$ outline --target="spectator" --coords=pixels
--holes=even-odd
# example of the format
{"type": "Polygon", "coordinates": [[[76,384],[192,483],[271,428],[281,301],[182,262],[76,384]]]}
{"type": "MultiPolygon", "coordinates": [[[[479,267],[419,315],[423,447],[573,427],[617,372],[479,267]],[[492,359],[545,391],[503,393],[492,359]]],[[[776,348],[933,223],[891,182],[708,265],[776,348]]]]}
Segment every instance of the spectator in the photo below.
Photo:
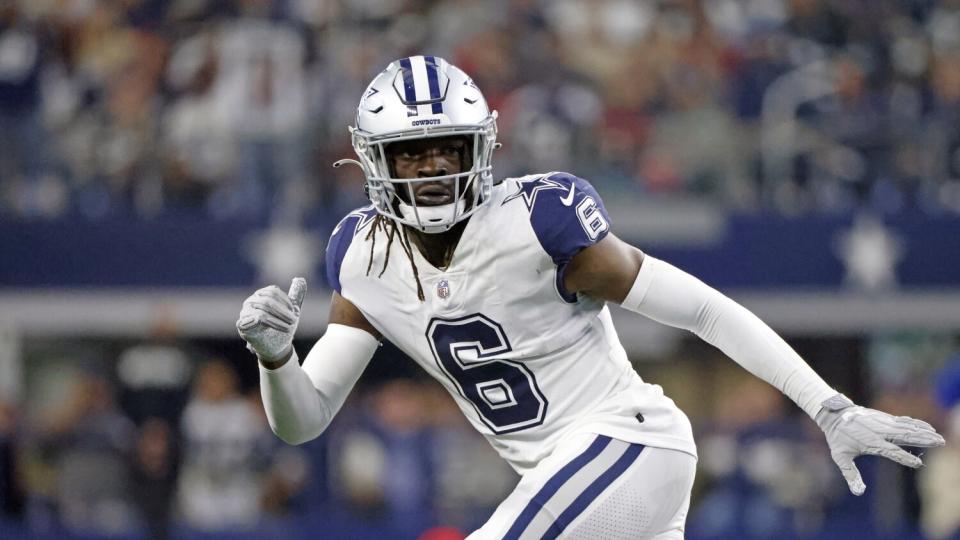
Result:
{"type": "Polygon", "coordinates": [[[38,29],[22,13],[17,2],[4,2],[0,7],[0,148],[4,149],[0,154],[0,205],[4,198],[19,214],[29,216],[50,216],[61,212],[66,202],[65,186],[56,178],[51,176],[52,168],[48,135],[42,123],[41,110],[41,77],[44,55],[38,29]]]}
{"type": "Polygon", "coordinates": [[[0,399],[0,522],[7,520],[18,520],[21,516],[23,509],[23,496],[19,483],[17,447],[15,438],[17,430],[16,421],[16,412],[12,406],[0,399]]]}
{"type": "Polygon", "coordinates": [[[934,101],[926,119],[929,159],[932,163],[928,175],[932,182],[933,195],[940,204],[954,211],[960,210],[960,50],[954,50],[946,53],[938,54],[934,59],[931,81],[934,101]]]}
{"type": "Polygon", "coordinates": [[[129,498],[130,488],[130,473],[129,466],[135,428],[131,421],[117,408],[111,383],[99,375],[87,373],[76,379],[69,397],[44,430],[42,437],[55,456],[56,472],[55,500],[63,526],[71,531],[98,534],[113,534],[130,531],[135,525],[136,515],[129,498]]]}
{"type": "Polygon", "coordinates": [[[248,528],[257,524],[261,515],[261,491],[260,476],[264,461],[264,445],[272,440],[260,413],[239,392],[236,374],[228,364],[220,360],[214,360],[203,363],[197,374],[193,392],[182,417],[183,459],[178,481],[178,500],[179,514],[187,525],[204,530],[227,530],[248,528]]]}
{"type": "Polygon", "coordinates": [[[340,457],[335,466],[347,502],[356,510],[394,524],[408,537],[430,523],[435,481],[432,456],[433,438],[428,424],[429,414],[419,383],[401,379],[387,382],[366,397],[365,415],[357,425],[350,426],[340,436],[335,455],[340,457]]]}
{"type": "Polygon", "coordinates": [[[140,428],[137,439],[132,476],[132,498],[139,508],[141,518],[147,526],[150,540],[164,540],[168,538],[172,512],[172,504],[175,492],[179,456],[176,449],[173,431],[167,421],[157,418],[148,418],[140,428]]]}
{"type": "Polygon", "coordinates": [[[814,528],[823,512],[824,493],[832,480],[837,494],[842,489],[831,471],[823,453],[808,441],[797,418],[790,418],[785,414],[783,398],[771,387],[755,379],[748,379],[738,373],[730,393],[725,393],[715,411],[714,425],[708,430],[709,435],[701,439],[701,459],[698,480],[708,486],[700,504],[692,513],[689,529],[692,536],[704,538],[767,538],[814,528]]]}
{"type": "Polygon", "coordinates": [[[212,193],[225,187],[234,173],[238,157],[235,137],[231,132],[231,109],[226,102],[219,101],[214,92],[218,71],[218,63],[215,47],[215,37],[212,31],[207,30],[179,42],[175,47],[168,69],[167,79],[176,96],[164,111],[163,128],[165,141],[163,203],[167,208],[204,209],[212,193]]]}
{"type": "Polygon", "coordinates": [[[259,0],[239,0],[238,4],[241,16],[224,22],[217,30],[215,39],[216,77],[211,89],[213,100],[221,110],[227,111],[230,128],[238,146],[237,167],[233,174],[235,182],[218,193],[213,210],[218,215],[257,215],[269,209],[284,212],[284,201],[294,205],[284,187],[305,182],[303,138],[307,121],[306,52],[303,38],[288,21],[271,19],[270,3],[259,0]]]}
{"type": "Polygon", "coordinates": [[[923,512],[921,518],[922,529],[932,540],[960,539],[960,495],[955,488],[960,482],[960,355],[956,355],[938,375],[936,382],[938,400],[945,414],[944,436],[947,440],[946,446],[933,452],[926,459],[926,466],[920,472],[920,493],[923,503],[923,512]]]}
{"type": "Polygon", "coordinates": [[[166,330],[158,329],[157,334],[151,339],[124,349],[118,357],[117,370],[119,379],[122,384],[124,406],[134,421],[140,424],[151,418],[157,418],[174,424],[182,412],[193,367],[191,353],[175,338],[175,334],[165,334],[166,330]]]}

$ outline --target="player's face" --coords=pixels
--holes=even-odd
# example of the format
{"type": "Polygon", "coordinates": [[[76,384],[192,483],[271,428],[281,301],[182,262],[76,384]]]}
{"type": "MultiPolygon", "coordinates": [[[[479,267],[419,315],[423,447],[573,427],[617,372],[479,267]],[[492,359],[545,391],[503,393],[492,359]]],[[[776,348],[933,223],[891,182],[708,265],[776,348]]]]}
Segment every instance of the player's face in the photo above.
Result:
{"type": "MultiPolygon", "coordinates": [[[[460,173],[469,168],[468,157],[468,139],[461,136],[450,136],[402,141],[391,144],[387,150],[388,158],[393,169],[393,177],[403,179],[423,179],[460,173]]],[[[433,206],[449,204],[454,201],[455,181],[450,179],[440,181],[412,183],[411,187],[418,206],[433,206]]],[[[397,190],[399,196],[408,203],[409,193],[405,185],[397,190]]],[[[465,183],[461,180],[460,185],[462,190],[466,188],[465,183]]]]}

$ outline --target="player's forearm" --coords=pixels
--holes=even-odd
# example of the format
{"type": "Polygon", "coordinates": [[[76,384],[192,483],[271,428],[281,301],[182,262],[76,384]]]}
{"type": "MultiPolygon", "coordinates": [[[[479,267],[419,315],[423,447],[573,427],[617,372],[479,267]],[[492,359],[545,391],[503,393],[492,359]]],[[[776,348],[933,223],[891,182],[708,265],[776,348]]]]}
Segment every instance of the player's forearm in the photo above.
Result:
{"type": "Polygon", "coordinates": [[[623,302],[623,306],[664,324],[689,330],[718,348],[750,372],[771,384],[793,400],[810,416],[814,417],[821,408],[821,402],[837,393],[816,374],[796,352],[768,326],[748,310],[694,277],[665,262],[647,256],[637,277],[637,281],[623,302]]]}
{"type": "Polygon", "coordinates": [[[291,444],[300,444],[316,438],[325,430],[343,404],[347,396],[369,362],[378,343],[369,333],[353,328],[335,324],[329,326],[327,332],[313,347],[301,368],[295,356],[277,370],[269,370],[261,366],[260,371],[262,398],[271,428],[278,437],[291,444]]]}
{"type": "Polygon", "coordinates": [[[260,365],[261,395],[271,429],[281,439],[289,444],[301,444],[319,436],[332,419],[332,415],[321,396],[299,364],[294,353],[293,357],[280,368],[271,371],[260,365]]]}

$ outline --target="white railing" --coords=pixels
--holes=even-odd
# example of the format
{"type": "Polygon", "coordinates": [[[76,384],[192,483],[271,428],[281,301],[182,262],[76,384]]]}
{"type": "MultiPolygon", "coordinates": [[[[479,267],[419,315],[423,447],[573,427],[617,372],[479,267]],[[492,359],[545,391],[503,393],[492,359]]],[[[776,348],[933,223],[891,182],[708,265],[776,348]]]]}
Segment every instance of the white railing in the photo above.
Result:
{"type": "MultiPolygon", "coordinates": [[[[233,289],[125,290],[40,290],[25,292],[0,291],[0,329],[11,330],[24,337],[146,337],[160,328],[184,337],[230,337],[236,335],[234,325],[241,303],[250,291],[233,289]]],[[[880,330],[915,329],[960,330],[960,289],[895,291],[874,294],[821,289],[786,292],[724,291],[783,333],[817,335],[855,334],[880,330]]],[[[316,289],[309,293],[304,305],[299,336],[320,335],[325,327],[329,305],[329,292],[316,289]]],[[[646,335],[659,325],[646,321],[643,317],[614,308],[614,314],[621,336],[646,335]]]]}

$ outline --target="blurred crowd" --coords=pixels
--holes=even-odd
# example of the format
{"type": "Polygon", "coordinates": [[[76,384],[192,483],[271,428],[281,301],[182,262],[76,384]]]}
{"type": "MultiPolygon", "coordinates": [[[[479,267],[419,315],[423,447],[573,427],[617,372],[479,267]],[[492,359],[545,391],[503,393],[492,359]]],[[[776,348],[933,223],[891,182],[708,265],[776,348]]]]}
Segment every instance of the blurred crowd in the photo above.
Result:
{"type": "MultiPolygon", "coordinates": [[[[114,539],[385,538],[462,540],[462,533],[477,528],[512,489],[518,477],[471,427],[442,388],[417,371],[408,359],[377,357],[328,431],[319,439],[298,447],[286,446],[270,433],[260,400],[254,364],[239,347],[165,338],[146,341],[42,343],[26,347],[27,366],[21,402],[0,397],[0,538],[114,539]]],[[[852,348],[848,342],[821,342],[815,352],[798,342],[801,352],[828,359],[817,368],[858,401],[891,412],[930,420],[945,434],[949,446],[929,452],[919,473],[875,458],[858,459],[869,492],[861,498],[851,496],[830,459],[821,432],[777,391],[694,341],[673,352],[670,362],[637,365],[644,378],[663,385],[694,422],[700,459],[687,533],[691,540],[751,539],[960,540],[960,500],[955,489],[960,473],[960,355],[945,363],[943,350],[956,350],[953,338],[905,336],[871,340],[866,347],[866,363],[852,356],[843,366],[831,359],[852,348]]]]}
{"type": "Polygon", "coordinates": [[[286,446],[269,431],[255,378],[244,382],[237,364],[204,354],[198,347],[165,339],[105,350],[98,346],[71,344],[71,353],[42,352],[27,375],[27,399],[18,404],[0,398],[0,537],[103,538],[260,538],[273,526],[300,520],[293,538],[310,538],[320,528],[330,537],[341,537],[336,526],[355,536],[361,523],[380,527],[389,538],[416,538],[438,523],[476,527],[515,484],[516,475],[466,422],[456,407],[437,385],[410,378],[390,378],[366,383],[352,398],[323,439],[298,447],[286,446]]]}
{"type": "Polygon", "coordinates": [[[698,198],[727,209],[842,212],[865,207],[881,212],[960,212],[960,7],[958,0],[665,0],[641,2],[626,0],[496,0],[491,2],[404,0],[2,0],[0,12],[0,215],[29,218],[131,216],[137,220],[188,213],[211,219],[316,219],[326,223],[363,200],[358,171],[334,171],[328,164],[351,153],[346,129],[365,84],[391,60],[424,52],[445,57],[471,74],[499,114],[504,147],[495,158],[500,176],[566,169],[597,182],[609,196],[698,198]]]}

